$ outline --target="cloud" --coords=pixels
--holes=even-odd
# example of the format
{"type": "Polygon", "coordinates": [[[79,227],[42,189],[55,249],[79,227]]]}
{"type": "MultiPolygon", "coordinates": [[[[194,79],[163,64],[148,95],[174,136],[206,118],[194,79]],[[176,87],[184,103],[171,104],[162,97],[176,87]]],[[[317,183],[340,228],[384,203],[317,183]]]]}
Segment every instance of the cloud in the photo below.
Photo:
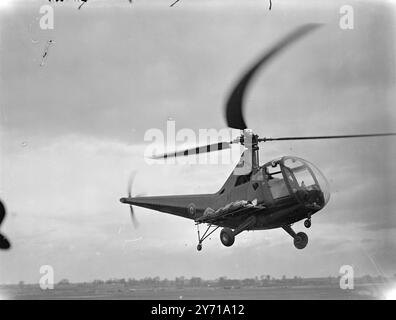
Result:
{"type": "MultiPolygon", "coordinates": [[[[17,15],[4,15],[1,20],[2,32],[1,79],[1,197],[6,201],[10,214],[2,227],[14,242],[14,249],[1,257],[0,282],[37,281],[40,264],[53,264],[57,279],[66,278],[82,281],[95,278],[196,275],[206,277],[244,277],[262,274],[283,275],[335,275],[342,264],[354,264],[363,273],[376,272],[362,247],[387,271],[394,269],[395,261],[389,255],[395,244],[393,233],[395,205],[393,198],[395,187],[395,142],[390,138],[357,140],[264,143],[260,151],[261,163],[285,154],[300,156],[314,162],[329,180],[333,192],[329,205],[313,218],[309,245],[305,251],[296,251],[290,237],[282,230],[242,233],[233,248],[224,248],[215,233],[200,252],[196,252],[196,230],[192,221],[136,207],[140,228],[135,230],[131,226],[128,207],[118,202],[125,195],[128,176],[133,169],[138,171],[133,188],[134,194],[179,194],[216,192],[236,164],[214,165],[147,165],[144,160],[144,132],[152,127],[164,130],[168,117],[175,119],[177,129],[223,128],[223,106],[228,92],[244,68],[263,51],[296,26],[307,21],[326,21],[330,23],[292,47],[259,74],[249,91],[244,112],[249,125],[258,133],[269,136],[334,134],[393,131],[396,118],[394,107],[391,40],[395,22],[380,10],[373,12],[359,5],[359,27],[349,34],[338,29],[338,4],[329,3],[324,9],[298,10],[293,6],[293,15],[285,15],[275,10],[265,17],[255,6],[232,9],[192,9],[186,5],[172,11],[155,8],[136,8],[113,15],[106,11],[81,11],[79,15],[57,8],[56,29],[47,33],[32,33],[40,39],[39,45],[32,44],[28,25],[37,16],[36,7],[19,11],[17,15]],[[38,67],[37,60],[47,37],[54,37],[56,44],[51,50],[45,69],[38,67]],[[363,239],[374,239],[370,244],[363,239]]],[[[302,231],[302,224],[295,224],[296,230],[302,231]]]]}

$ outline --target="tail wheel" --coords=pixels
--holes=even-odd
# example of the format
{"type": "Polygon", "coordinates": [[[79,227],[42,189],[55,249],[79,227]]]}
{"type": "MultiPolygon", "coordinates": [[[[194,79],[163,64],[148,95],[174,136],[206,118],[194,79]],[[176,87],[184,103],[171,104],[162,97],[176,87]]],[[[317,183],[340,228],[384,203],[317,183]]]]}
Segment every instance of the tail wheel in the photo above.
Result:
{"type": "Polygon", "coordinates": [[[311,220],[310,219],[306,219],[304,222],[304,226],[307,228],[310,228],[311,226],[311,220]]]}
{"type": "Polygon", "coordinates": [[[298,249],[304,249],[308,243],[308,236],[304,232],[301,232],[297,233],[295,238],[294,239],[294,246],[298,249]]]}
{"type": "Polygon", "coordinates": [[[233,232],[230,228],[223,228],[220,234],[220,239],[223,245],[228,247],[233,245],[233,244],[235,240],[235,236],[233,232]]]}

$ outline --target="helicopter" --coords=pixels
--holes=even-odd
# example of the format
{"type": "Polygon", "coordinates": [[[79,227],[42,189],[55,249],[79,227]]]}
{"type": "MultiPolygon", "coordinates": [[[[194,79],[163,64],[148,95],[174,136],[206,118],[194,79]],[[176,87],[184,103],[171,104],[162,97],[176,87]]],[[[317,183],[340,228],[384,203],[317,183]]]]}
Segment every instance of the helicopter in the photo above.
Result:
{"type": "Polygon", "coordinates": [[[132,182],[128,187],[128,196],[120,199],[121,203],[129,204],[132,221],[136,223],[133,206],[139,206],[193,220],[197,227],[198,240],[197,251],[202,250],[203,241],[221,227],[220,240],[224,246],[229,247],[234,244],[236,236],[244,231],[263,230],[282,228],[292,237],[294,245],[297,249],[304,249],[308,243],[308,235],[304,232],[295,232],[291,225],[303,219],[305,228],[310,228],[312,216],[323,209],[330,200],[329,184],[324,174],[312,162],[293,156],[284,156],[259,165],[259,143],[274,141],[353,138],[388,136],[394,136],[396,133],[384,133],[320,136],[297,136],[273,138],[260,136],[247,127],[243,114],[243,103],[246,90],[259,69],[292,43],[318,28],[321,24],[311,23],[300,26],[279,41],[248,68],[233,88],[225,106],[225,117],[229,128],[241,130],[241,135],[232,141],[216,143],[180,151],[151,156],[155,160],[225,150],[233,144],[241,144],[244,148],[241,159],[218,192],[207,194],[132,197],[131,192],[132,182]],[[201,235],[199,228],[200,224],[206,224],[206,231],[201,235]]]}

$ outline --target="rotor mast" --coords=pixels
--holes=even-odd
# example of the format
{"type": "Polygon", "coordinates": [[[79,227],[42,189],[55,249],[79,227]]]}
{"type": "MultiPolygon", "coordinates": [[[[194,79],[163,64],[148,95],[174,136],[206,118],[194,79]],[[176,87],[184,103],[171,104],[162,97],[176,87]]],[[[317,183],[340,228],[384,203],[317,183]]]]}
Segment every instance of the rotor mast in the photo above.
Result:
{"type": "Polygon", "coordinates": [[[254,132],[250,129],[244,129],[242,134],[240,138],[240,143],[245,146],[250,154],[251,158],[252,168],[253,171],[257,171],[260,165],[259,162],[259,147],[258,145],[259,141],[259,137],[258,135],[253,133],[254,132]]]}

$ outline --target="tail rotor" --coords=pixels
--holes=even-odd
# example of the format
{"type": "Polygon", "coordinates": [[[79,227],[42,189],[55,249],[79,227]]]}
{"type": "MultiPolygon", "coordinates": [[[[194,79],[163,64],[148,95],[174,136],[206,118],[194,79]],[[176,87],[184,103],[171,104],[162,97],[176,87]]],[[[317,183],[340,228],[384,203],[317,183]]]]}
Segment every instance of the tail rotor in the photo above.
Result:
{"type": "MultiPolygon", "coordinates": [[[[127,190],[128,198],[132,198],[132,188],[133,182],[135,178],[136,174],[136,172],[132,172],[128,180],[128,188],[127,190]]],[[[130,215],[132,223],[133,224],[135,228],[137,228],[139,224],[137,220],[135,215],[133,206],[131,205],[129,205],[130,209],[130,215]]]]}

